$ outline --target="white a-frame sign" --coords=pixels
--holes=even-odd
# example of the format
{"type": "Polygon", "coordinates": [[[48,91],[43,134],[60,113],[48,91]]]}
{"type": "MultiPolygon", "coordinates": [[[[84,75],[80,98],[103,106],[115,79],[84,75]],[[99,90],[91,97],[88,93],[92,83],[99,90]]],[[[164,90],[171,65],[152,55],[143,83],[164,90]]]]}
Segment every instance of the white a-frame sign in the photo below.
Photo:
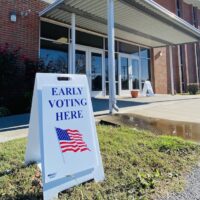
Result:
{"type": "Polygon", "coordinates": [[[36,76],[31,112],[28,141],[25,160],[27,164],[31,162],[37,162],[42,171],[43,195],[45,200],[50,200],[58,197],[58,193],[73,186],[87,181],[93,179],[96,181],[102,181],[104,178],[104,174],[95,124],[87,79],[85,75],[43,74],[39,72],[36,76]]]}

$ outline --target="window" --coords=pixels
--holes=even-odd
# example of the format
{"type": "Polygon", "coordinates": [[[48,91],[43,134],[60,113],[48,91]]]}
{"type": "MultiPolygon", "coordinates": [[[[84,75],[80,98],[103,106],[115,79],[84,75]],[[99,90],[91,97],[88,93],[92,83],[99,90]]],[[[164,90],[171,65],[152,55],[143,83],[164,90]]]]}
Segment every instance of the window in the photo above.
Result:
{"type": "Polygon", "coordinates": [[[119,42],[119,52],[126,53],[133,55],[139,56],[139,46],[137,46],[125,43],[119,42]]]}
{"type": "Polygon", "coordinates": [[[129,72],[128,68],[129,70],[129,65],[128,60],[129,62],[128,58],[125,57],[121,57],[121,62],[120,60],[121,64],[121,86],[122,90],[128,90],[129,88],[129,72]]]}
{"type": "MultiPolygon", "coordinates": [[[[106,51],[105,56],[105,76],[107,82],[109,79],[108,64],[108,54],[106,51]]],[[[118,57],[116,53],[115,54],[115,80],[118,81],[118,57]]]]}
{"type": "Polygon", "coordinates": [[[69,43],[68,32],[68,28],[67,28],[53,24],[45,22],[41,22],[41,37],[44,38],[51,39],[56,41],[60,43],[69,43]]]}
{"type": "MultiPolygon", "coordinates": [[[[120,51],[118,49],[118,41],[115,40],[115,52],[116,52],[120,51]]],[[[108,39],[106,37],[105,42],[105,50],[108,50],[108,39]]]]}
{"type": "Polygon", "coordinates": [[[181,17],[181,9],[180,0],[176,0],[176,15],[180,17],[181,17]]]}
{"type": "Polygon", "coordinates": [[[103,49],[103,38],[95,35],[86,33],[84,32],[76,31],[76,43],[82,45],[94,47],[103,49]]]}
{"type": "Polygon", "coordinates": [[[92,87],[92,91],[102,91],[102,54],[97,53],[93,53],[92,51],[91,56],[91,67],[92,87]]]}
{"type": "Polygon", "coordinates": [[[40,58],[40,62],[41,70],[46,72],[57,73],[67,73],[68,71],[68,45],[62,44],[58,44],[50,41],[42,40],[41,41],[40,58]]]}
{"type": "Polygon", "coordinates": [[[44,22],[42,20],[41,25],[41,36],[40,57],[40,62],[41,70],[46,72],[57,73],[67,73],[68,71],[68,45],[67,43],[69,42],[68,35],[68,28],[67,28],[50,23],[44,22]]]}
{"type": "Polygon", "coordinates": [[[151,63],[150,54],[150,50],[146,48],[141,48],[140,51],[141,67],[141,78],[142,84],[147,80],[151,80],[151,63]]]}
{"type": "Polygon", "coordinates": [[[196,8],[194,6],[192,9],[192,25],[196,27],[198,27],[197,18],[196,8]]]}

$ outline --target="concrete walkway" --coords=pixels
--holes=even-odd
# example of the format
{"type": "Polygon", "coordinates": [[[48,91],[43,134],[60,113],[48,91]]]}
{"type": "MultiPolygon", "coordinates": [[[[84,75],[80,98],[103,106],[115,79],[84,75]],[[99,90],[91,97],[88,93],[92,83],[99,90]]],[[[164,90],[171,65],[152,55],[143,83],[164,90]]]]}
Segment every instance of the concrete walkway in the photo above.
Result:
{"type": "Polygon", "coordinates": [[[159,96],[144,98],[139,98],[136,100],[132,100],[139,102],[144,105],[127,108],[124,108],[119,111],[122,113],[129,113],[147,117],[162,119],[177,121],[182,122],[200,123],[200,95],[194,96],[183,96],[181,95],[171,96],[161,95],[163,96],[159,96]]]}
{"type": "Polygon", "coordinates": [[[20,129],[8,131],[0,132],[0,143],[6,142],[9,141],[16,139],[18,139],[22,138],[27,137],[28,133],[28,128],[24,128],[26,129],[20,129]]]}
{"type": "MultiPolygon", "coordinates": [[[[189,95],[178,95],[174,96],[168,95],[157,95],[153,97],[144,97],[133,99],[129,97],[125,98],[118,98],[118,105],[120,109],[120,113],[128,113],[133,115],[137,115],[154,118],[171,120],[183,122],[200,123],[200,95],[191,96],[189,95]]],[[[6,117],[4,118],[0,118],[0,142],[5,142],[14,139],[19,138],[26,137],[28,132],[28,128],[29,114],[25,114],[23,115],[6,117]]],[[[96,116],[104,114],[108,114],[108,98],[101,98],[97,99],[92,99],[93,104],[94,114],[96,116]]]]}

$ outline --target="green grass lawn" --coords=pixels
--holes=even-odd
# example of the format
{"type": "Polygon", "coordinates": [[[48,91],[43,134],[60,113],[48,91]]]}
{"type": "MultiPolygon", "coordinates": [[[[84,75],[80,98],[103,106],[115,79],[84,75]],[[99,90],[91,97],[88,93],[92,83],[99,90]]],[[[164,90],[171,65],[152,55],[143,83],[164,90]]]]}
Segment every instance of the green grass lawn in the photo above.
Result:
{"type": "MultiPolygon", "coordinates": [[[[187,142],[179,138],[166,136],[156,136],[148,132],[125,128],[117,128],[102,126],[98,126],[98,132],[100,145],[106,177],[105,181],[101,183],[90,182],[68,190],[59,195],[59,199],[69,199],[73,200],[84,199],[89,199],[93,200],[98,199],[119,199],[117,200],[130,199],[155,199],[155,195],[162,194],[168,190],[180,189],[184,182],[183,175],[191,169],[198,161],[200,153],[200,146],[191,142],[187,142]]],[[[0,144],[0,199],[25,199],[42,199],[42,194],[40,174],[37,169],[36,165],[24,166],[24,159],[26,139],[22,139],[0,144]]]]}

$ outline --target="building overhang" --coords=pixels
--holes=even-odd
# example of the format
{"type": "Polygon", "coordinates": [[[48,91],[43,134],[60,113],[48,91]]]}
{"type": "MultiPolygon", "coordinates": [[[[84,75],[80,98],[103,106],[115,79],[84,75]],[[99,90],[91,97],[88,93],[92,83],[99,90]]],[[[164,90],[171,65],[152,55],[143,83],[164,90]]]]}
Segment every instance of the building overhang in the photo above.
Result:
{"type": "MultiPolygon", "coordinates": [[[[115,6],[115,34],[116,38],[124,39],[136,43],[150,47],[158,47],[198,42],[200,39],[200,31],[184,20],[178,17],[152,0],[114,0],[115,6]]],[[[40,17],[49,19],[63,23],[70,24],[71,22],[71,13],[76,13],[76,26],[82,28],[107,35],[107,0],[57,0],[56,2],[50,5],[40,13],[40,17]]]]}

